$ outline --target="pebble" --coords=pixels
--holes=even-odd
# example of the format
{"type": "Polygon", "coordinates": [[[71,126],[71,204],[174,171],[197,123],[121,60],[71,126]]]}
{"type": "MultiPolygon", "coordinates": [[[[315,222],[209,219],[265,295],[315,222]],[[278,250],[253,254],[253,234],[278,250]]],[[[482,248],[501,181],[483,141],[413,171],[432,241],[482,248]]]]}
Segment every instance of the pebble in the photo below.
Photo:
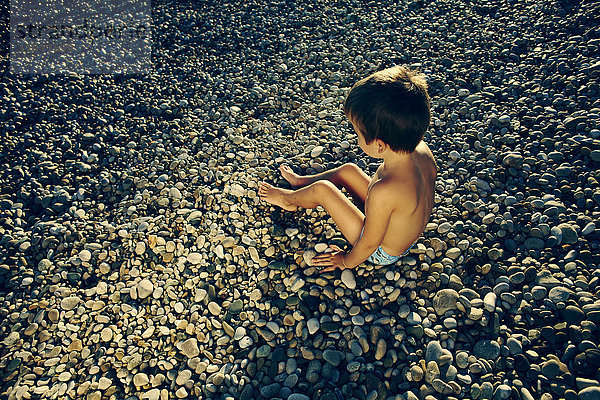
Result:
{"type": "MultiPolygon", "coordinates": [[[[327,349],[323,352],[323,359],[335,367],[336,367],[340,364],[341,360],[341,354],[339,351],[327,349]]],[[[376,354],[376,358],[377,360],[377,356],[376,354]]]]}
{"type": "Polygon", "coordinates": [[[113,336],[113,332],[110,328],[106,327],[102,329],[101,333],[101,337],[104,342],[108,342],[112,340],[113,336]]]}
{"type": "Polygon", "coordinates": [[[61,308],[66,311],[69,311],[73,309],[80,304],[81,300],[79,297],[75,296],[71,296],[63,299],[62,298],[61,304],[61,308]]]}
{"type": "Polygon", "coordinates": [[[15,331],[13,331],[8,335],[4,338],[3,343],[5,346],[10,347],[14,345],[19,341],[20,337],[20,336],[19,332],[15,331]]]}
{"type": "Polygon", "coordinates": [[[352,290],[356,288],[356,281],[353,272],[349,269],[344,269],[341,275],[341,279],[343,283],[347,288],[352,290]]]}
{"type": "Polygon", "coordinates": [[[503,384],[499,385],[498,386],[494,392],[494,399],[501,399],[503,400],[508,399],[511,397],[512,391],[510,386],[503,384]]]}
{"type": "Polygon", "coordinates": [[[485,339],[487,340],[483,340],[476,342],[472,352],[476,355],[474,356],[480,357],[487,360],[495,360],[500,354],[500,345],[495,340],[489,340],[485,339]]]}
{"type": "Polygon", "coordinates": [[[558,286],[559,287],[554,287],[550,290],[547,297],[555,303],[567,301],[570,295],[571,291],[568,289],[564,287],[558,286]]]}
{"type": "Polygon", "coordinates": [[[221,306],[214,302],[209,302],[208,307],[209,311],[215,316],[219,316],[219,313],[220,315],[222,309],[221,306]]]}
{"type": "Polygon", "coordinates": [[[200,264],[203,258],[202,254],[195,252],[193,252],[187,255],[187,261],[194,265],[200,264]]]}
{"type": "Polygon", "coordinates": [[[595,400],[599,398],[600,398],[600,389],[599,385],[594,387],[588,387],[581,390],[577,393],[578,399],[581,400],[595,400]]]}
{"type": "Polygon", "coordinates": [[[430,341],[427,345],[426,349],[425,360],[427,362],[434,361],[438,361],[442,355],[443,354],[443,350],[439,341],[430,341]]]}
{"type": "Polygon", "coordinates": [[[180,351],[187,357],[189,358],[193,358],[199,355],[200,354],[200,350],[199,350],[197,341],[195,338],[186,339],[181,345],[180,351]]]}
{"type": "Polygon", "coordinates": [[[319,321],[315,318],[312,318],[307,321],[307,326],[309,334],[313,335],[314,334],[319,330],[320,326],[320,325],[319,321]]]}
{"type": "Polygon", "coordinates": [[[442,289],[435,293],[433,300],[433,306],[435,311],[437,315],[444,315],[447,311],[451,310],[455,310],[457,308],[456,304],[460,295],[453,289],[442,289]]]}
{"type": "Polygon", "coordinates": [[[311,151],[311,152],[310,156],[313,158],[319,157],[323,152],[324,151],[324,147],[322,146],[315,146],[311,151]]]}
{"type": "Polygon", "coordinates": [[[147,375],[148,374],[142,373],[136,373],[133,378],[133,382],[136,387],[142,387],[148,384],[150,381],[147,375]]]}
{"type": "Polygon", "coordinates": [[[152,282],[148,279],[142,279],[138,284],[136,288],[137,290],[137,294],[140,299],[144,299],[151,295],[154,289],[154,286],[152,282]]]}

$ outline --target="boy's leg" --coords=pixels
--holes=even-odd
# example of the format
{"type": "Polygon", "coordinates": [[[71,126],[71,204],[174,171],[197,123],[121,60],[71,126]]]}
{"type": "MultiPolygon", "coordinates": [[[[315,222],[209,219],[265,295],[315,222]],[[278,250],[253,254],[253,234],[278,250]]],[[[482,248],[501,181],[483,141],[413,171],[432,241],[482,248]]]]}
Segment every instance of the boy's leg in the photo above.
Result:
{"type": "Polygon", "coordinates": [[[264,200],[272,204],[277,205],[287,210],[293,211],[299,206],[305,208],[313,208],[319,205],[323,206],[332,218],[342,233],[351,244],[354,244],[359,237],[364,223],[364,214],[331,182],[324,180],[319,180],[307,186],[296,190],[290,190],[274,187],[262,181],[259,186],[259,196],[264,200]]]}
{"type": "Polygon", "coordinates": [[[294,173],[289,166],[284,164],[280,166],[280,170],[284,178],[294,187],[303,187],[320,180],[327,180],[331,182],[340,189],[344,187],[363,210],[367,192],[367,188],[370,181],[369,176],[365,173],[354,163],[347,163],[339,167],[317,174],[304,176],[300,176],[294,173]]]}

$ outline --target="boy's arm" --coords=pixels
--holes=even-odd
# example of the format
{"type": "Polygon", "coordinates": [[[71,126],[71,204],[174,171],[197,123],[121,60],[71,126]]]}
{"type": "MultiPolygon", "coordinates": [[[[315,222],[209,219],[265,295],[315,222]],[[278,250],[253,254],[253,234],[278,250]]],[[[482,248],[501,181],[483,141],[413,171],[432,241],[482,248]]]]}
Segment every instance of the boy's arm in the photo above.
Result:
{"type": "Polygon", "coordinates": [[[351,251],[345,255],[345,265],[349,268],[353,268],[366,260],[380,246],[388,226],[391,215],[395,205],[402,202],[402,196],[395,191],[391,190],[383,183],[378,182],[372,186],[366,199],[365,206],[365,220],[363,233],[361,237],[354,243],[351,251]]]}

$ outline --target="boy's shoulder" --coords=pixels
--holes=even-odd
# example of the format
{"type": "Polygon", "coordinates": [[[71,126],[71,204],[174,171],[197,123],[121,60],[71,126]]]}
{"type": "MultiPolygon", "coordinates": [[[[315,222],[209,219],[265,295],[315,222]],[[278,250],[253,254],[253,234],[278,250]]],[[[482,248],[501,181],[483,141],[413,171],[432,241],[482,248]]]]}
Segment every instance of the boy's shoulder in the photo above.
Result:
{"type": "Polygon", "coordinates": [[[382,179],[380,179],[373,183],[369,194],[378,202],[388,202],[395,204],[409,200],[413,195],[411,188],[411,181],[405,176],[401,174],[395,174],[382,179]]]}

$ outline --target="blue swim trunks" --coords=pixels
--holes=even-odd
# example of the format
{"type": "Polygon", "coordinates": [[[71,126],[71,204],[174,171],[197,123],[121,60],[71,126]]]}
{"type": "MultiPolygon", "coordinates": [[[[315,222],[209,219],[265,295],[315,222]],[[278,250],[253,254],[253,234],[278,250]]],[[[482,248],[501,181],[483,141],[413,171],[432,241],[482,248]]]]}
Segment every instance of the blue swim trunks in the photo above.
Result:
{"type": "MultiPolygon", "coordinates": [[[[377,247],[379,248],[366,260],[372,263],[378,265],[388,265],[394,263],[402,257],[409,253],[410,249],[414,246],[416,242],[414,242],[401,256],[393,256],[388,254],[383,250],[381,246],[377,247]]],[[[359,238],[361,237],[364,230],[364,225],[359,238]]]]}

